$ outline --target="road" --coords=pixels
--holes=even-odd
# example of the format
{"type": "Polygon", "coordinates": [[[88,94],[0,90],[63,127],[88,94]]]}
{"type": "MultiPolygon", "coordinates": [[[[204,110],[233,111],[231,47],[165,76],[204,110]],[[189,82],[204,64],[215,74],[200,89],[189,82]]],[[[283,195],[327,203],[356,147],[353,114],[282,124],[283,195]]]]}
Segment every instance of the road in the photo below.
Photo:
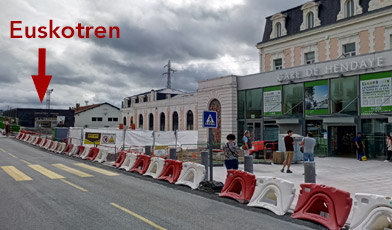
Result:
{"type": "Polygon", "coordinates": [[[127,172],[123,172],[109,167],[55,154],[49,153],[10,138],[0,138],[0,230],[17,229],[38,229],[42,230],[79,229],[92,229],[96,230],[113,229],[238,229],[312,229],[321,227],[314,224],[299,220],[293,220],[286,216],[281,219],[258,209],[247,207],[229,199],[198,191],[191,191],[188,187],[175,185],[127,172]]]}

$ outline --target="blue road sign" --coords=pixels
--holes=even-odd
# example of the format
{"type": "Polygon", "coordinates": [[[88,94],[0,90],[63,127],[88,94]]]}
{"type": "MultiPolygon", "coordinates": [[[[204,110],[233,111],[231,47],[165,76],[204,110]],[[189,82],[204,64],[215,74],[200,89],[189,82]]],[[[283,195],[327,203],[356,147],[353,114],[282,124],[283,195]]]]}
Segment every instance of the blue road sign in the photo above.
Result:
{"type": "Polygon", "coordinates": [[[204,111],[203,114],[203,127],[206,128],[217,128],[218,123],[217,120],[217,112],[213,111],[204,111]]]}

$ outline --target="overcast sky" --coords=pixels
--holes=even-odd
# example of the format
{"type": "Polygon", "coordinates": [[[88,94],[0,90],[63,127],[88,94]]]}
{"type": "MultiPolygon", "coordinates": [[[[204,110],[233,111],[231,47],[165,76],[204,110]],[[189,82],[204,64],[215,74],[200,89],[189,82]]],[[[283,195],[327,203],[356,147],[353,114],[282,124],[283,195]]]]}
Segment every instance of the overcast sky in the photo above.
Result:
{"type": "Polygon", "coordinates": [[[172,76],[172,88],[192,92],[197,90],[198,81],[231,74],[244,75],[259,72],[258,52],[254,45],[261,40],[266,16],[303,4],[306,0],[138,0],[0,0],[0,109],[28,107],[45,108],[45,99],[41,105],[31,75],[37,75],[38,61],[38,48],[46,48],[46,73],[53,76],[49,88],[55,89],[50,99],[52,107],[65,109],[88,100],[89,104],[107,102],[120,107],[122,98],[147,91],[166,87],[166,77],[162,76],[165,65],[170,58],[173,68],[178,71],[172,76]],[[57,26],[77,26],[77,24],[96,26],[118,26],[120,30],[120,39],[82,39],[78,38],[68,39],[38,39],[10,39],[10,21],[23,21],[23,26],[47,26],[51,18],[57,26]]]}

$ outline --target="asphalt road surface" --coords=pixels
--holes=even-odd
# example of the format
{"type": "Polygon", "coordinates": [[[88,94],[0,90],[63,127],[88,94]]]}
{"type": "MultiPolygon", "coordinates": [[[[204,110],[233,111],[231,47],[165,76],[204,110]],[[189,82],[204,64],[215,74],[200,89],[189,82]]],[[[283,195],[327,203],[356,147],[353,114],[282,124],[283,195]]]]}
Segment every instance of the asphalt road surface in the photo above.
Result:
{"type": "Polygon", "coordinates": [[[145,177],[128,172],[123,172],[106,166],[46,152],[11,138],[0,138],[0,230],[17,229],[49,230],[72,229],[92,229],[96,230],[117,229],[227,229],[286,229],[290,230],[322,228],[315,224],[299,220],[293,220],[288,217],[277,217],[259,209],[247,207],[229,199],[199,191],[191,191],[188,187],[175,185],[145,177]]]}

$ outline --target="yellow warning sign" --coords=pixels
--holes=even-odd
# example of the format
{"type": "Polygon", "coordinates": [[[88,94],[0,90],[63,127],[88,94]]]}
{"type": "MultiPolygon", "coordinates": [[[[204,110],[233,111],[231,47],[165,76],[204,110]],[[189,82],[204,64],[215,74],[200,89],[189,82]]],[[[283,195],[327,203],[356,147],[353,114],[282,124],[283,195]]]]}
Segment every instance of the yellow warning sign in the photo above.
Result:
{"type": "Polygon", "coordinates": [[[115,144],[116,136],[116,134],[102,134],[101,139],[101,143],[104,144],[115,144]]]}
{"type": "Polygon", "coordinates": [[[114,144],[115,142],[113,137],[112,135],[109,141],[110,144],[114,144]]]}

